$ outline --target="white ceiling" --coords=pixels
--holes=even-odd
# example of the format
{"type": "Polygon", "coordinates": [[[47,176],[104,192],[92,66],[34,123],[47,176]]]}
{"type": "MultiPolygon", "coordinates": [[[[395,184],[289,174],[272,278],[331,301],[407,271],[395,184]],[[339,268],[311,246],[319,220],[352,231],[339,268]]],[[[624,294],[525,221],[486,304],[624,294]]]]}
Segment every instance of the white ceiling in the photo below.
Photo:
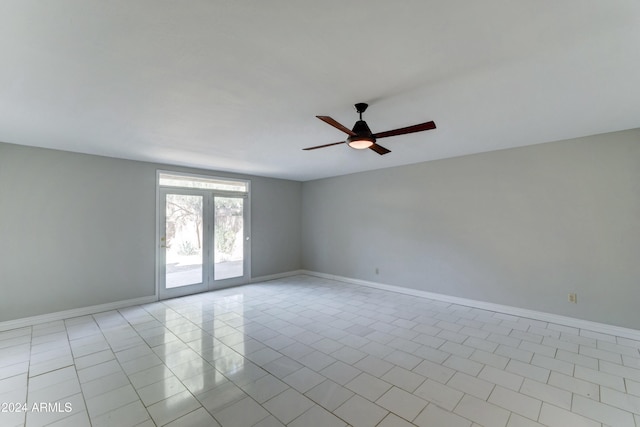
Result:
{"type": "Polygon", "coordinates": [[[619,130],[640,127],[640,3],[636,0],[447,0],[289,1],[151,0],[1,0],[0,5],[0,141],[101,155],[300,180],[305,180],[619,130]],[[356,151],[342,145],[314,151],[301,151],[305,147],[340,141],[345,135],[314,117],[327,114],[351,128],[357,117],[352,104],[365,101],[371,105],[364,118],[375,133],[434,119],[439,129],[378,141],[393,152],[382,157],[370,150],[356,151]]]}

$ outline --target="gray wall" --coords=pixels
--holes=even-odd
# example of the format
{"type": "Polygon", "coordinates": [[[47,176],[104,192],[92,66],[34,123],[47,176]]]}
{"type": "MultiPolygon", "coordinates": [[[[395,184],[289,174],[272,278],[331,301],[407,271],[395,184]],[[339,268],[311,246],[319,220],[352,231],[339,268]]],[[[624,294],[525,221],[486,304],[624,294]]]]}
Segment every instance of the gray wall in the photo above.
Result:
{"type": "Polygon", "coordinates": [[[640,130],[628,131],[430,162],[303,183],[303,267],[309,270],[536,310],[640,329],[640,130]],[[578,292],[578,305],[567,302],[568,292],[578,292]]]}
{"type": "Polygon", "coordinates": [[[151,295],[155,286],[155,176],[157,168],[252,179],[252,275],[256,277],[304,268],[327,273],[560,314],[639,329],[640,270],[640,129],[572,140],[437,161],[304,183],[182,168],[6,144],[0,143],[0,321],[151,295]],[[566,302],[567,292],[578,292],[578,305],[566,302]]]}
{"type": "Polygon", "coordinates": [[[0,143],[0,321],[152,295],[155,291],[155,263],[156,169],[176,170],[252,179],[252,273],[254,277],[301,269],[301,184],[297,182],[208,171],[204,171],[0,143]]]}

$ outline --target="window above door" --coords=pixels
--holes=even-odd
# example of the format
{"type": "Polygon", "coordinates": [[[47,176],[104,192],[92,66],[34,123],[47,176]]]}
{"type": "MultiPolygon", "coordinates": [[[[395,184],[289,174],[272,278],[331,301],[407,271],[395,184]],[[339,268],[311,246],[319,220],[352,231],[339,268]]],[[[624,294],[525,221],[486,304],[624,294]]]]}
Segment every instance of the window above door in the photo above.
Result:
{"type": "Polygon", "coordinates": [[[199,189],[236,192],[245,193],[249,193],[249,181],[247,180],[214,177],[210,177],[199,175],[184,174],[173,172],[164,172],[158,171],[158,186],[163,187],[199,189]]]}

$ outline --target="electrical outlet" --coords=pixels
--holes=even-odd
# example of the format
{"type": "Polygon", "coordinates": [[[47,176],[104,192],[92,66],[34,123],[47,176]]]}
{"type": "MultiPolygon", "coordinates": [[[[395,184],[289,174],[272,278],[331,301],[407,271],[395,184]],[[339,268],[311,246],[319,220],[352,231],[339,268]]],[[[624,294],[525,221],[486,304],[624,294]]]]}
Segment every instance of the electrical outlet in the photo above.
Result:
{"type": "Polygon", "coordinates": [[[577,303],[577,294],[575,293],[569,293],[568,296],[568,301],[572,303],[577,303]]]}
{"type": "Polygon", "coordinates": [[[379,273],[379,268],[376,267],[375,270],[375,274],[378,275],[379,273]]]}

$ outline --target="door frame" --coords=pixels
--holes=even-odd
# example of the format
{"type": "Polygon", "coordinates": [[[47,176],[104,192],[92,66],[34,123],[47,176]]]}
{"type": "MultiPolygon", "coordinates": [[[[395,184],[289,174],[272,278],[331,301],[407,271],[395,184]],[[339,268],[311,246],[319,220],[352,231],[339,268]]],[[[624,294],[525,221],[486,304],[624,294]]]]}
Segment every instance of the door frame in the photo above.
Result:
{"type": "Polygon", "coordinates": [[[160,300],[209,291],[250,283],[251,276],[251,181],[247,179],[230,178],[218,176],[188,173],[165,170],[156,170],[156,209],[155,234],[156,238],[155,277],[155,296],[160,300]],[[210,231],[207,231],[203,223],[203,252],[206,240],[210,251],[210,260],[206,261],[206,255],[203,254],[203,286],[196,288],[189,285],[168,290],[161,287],[162,275],[166,274],[166,255],[161,238],[165,233],[160,229],[164,227],[165,212],[160,212],[164,206],[164,198],[166,193],[172,194],[201,194],[206,195],[203,201],[203,217],[209,218],[210,231]],[[214,281],[213,241],[214,225],[214,200],[215,196],[222,197],[244,197],[243,210],[244,223],[243,228],[243,276],[214,281]],[[216,181],[243,182],[246,186],[247,192],[173,186],[161,186],[159,177],[162,173],[173,175],[216,181]]]}

